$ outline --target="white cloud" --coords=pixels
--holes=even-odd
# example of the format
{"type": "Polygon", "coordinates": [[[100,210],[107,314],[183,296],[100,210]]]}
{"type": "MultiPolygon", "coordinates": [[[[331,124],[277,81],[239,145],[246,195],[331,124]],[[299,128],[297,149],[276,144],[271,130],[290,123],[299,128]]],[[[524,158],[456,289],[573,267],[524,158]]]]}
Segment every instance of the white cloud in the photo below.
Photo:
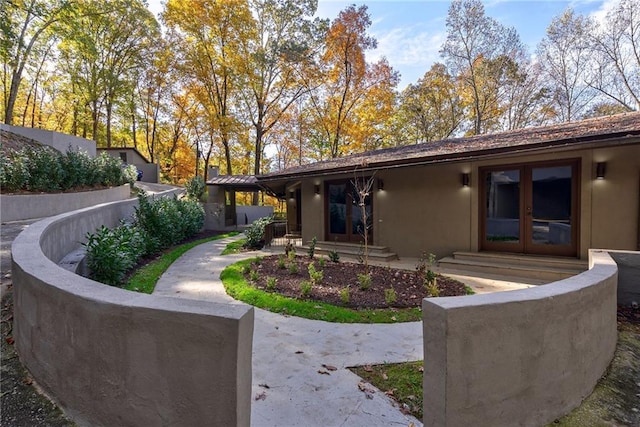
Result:
{"type": "Polygon", "coordinates": [[[446,37],[445,33],[436,33],[432,34],[425,32],[415,32],[410,28],[396,28],[384,33],[374,34],[378,41],[378,47],[372,52],[372,56],[378,58],[385,56],[392,65],[410,65],[414,66],[421,65],[429,66],[439,58],[439,51],[446,37]]]}
{"type": "Polygon", "coordinates": [[[619,5],[620,1],[618,0],[603,0],[602,3],[598,9],[590,13],[590,15],[598,24],[602,25],[606,25],[606,15],[611,11],[617,6],[619,5]]]}

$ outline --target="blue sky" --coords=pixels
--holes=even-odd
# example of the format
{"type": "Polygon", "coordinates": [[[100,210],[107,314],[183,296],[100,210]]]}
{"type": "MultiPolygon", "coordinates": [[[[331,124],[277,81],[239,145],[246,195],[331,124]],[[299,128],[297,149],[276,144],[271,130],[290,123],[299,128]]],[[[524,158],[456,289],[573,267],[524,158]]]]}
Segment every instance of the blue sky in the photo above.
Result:
{"type": "MultiPolygon", "coordinates": [[[[368,53],[368,59],[374,61],[385,55],[392,67],[401,73],[400,90],[421,78],[434,62],[441,61],[439,51],[446,37],[446,18],[450,2],[442,0],[371,0],[363,1],[319,0],[317,16],[334,20],[339,12],[351,4],[358,6],[366,3],[372,24],[368,32],[378,40],[378,49],[368,53]]],[[[553,18],[559,15],[568,7],[572,7],[577,13],[602,17],[604,12],[616,0],[483,0],[486,15],[498,20],[503,25],[516,28],[522,40],[529,48],[530,54],[534,53],[536,45],[544,36],[547,27],[553,18]]],[[[161,0],[149,0],[150,9],[157,14],[162,11],[161,0]]]]}

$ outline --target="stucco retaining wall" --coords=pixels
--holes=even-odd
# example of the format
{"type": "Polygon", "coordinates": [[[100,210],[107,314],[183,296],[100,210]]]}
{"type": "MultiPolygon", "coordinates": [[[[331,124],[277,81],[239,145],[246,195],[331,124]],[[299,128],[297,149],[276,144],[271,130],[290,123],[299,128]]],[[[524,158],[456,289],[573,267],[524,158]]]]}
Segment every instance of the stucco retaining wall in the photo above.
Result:
{"type": "Polygon", "coordinates": [[[130,188],[129,183],[118,187],[114,187],[102,190],[68,193],[37,194],[19,195],[0,195],[0,220],[3,222],[47,217],[99,204],[115,201],[124,200],[130,198],[130,188]]]}
{"type": "Polygon", "coordinates": [[[605,252],[591,250],[590,255],[591,270],[558,282],[523,290],[470,296],[427,299],[423,301],[424,357],[424,402],[425,426],[537,426],[544,425],[567,413],[589,395],[611,361],[616,347],[616,297],[617,267],[612,258],[605,252]]]}
{"type": "Polygon", "coordinates": [[[70,149],[76,149],[87,152],[90,157],[96,157],[96,143],[95,141],[67,134],[41,129],[16,126],[12,126],[4,124],[0,124],[0,128],[5,130],[25,137],[33,140],[41,144],[47,145],[65,154],[70,149]]]}
{"type": "Polygon", "coordinates": [[[240,304],[229,305],[140,294],[100,284],[72,273],[58,266],[57,262],[76,247],[88,231],[93,231],[100,225],[113,226],[132,212],[138,200],[132,199],[63,214],[34,223],[16,238],[12,247],[12,274],[14,286],[14,336],[19,357],[38,383],[80,426],[206,425],[249,426],[251,398],[251,361],[254,312],[252,307],[240,304]]]}

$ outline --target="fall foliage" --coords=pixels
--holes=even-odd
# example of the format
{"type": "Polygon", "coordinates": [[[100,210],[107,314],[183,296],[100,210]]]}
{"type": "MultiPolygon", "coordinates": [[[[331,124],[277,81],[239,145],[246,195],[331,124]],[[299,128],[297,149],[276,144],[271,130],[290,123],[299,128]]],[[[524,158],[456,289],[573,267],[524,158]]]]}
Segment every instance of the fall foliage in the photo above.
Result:
{"type": "Polygon", "coordinates": [[[568,8],[549,23],[545,37],[536,48],[534,57],[523,44],[516,30],[487,15],[481,0],[452,0],[446,19],[446,39],[440,48],[441,61],[432,65],[419,80],[399,89],[399,75],[386,58],[369,59],[378,42],[371,34],[372,17],[366,5],[345,7],[331,21],[316,18],[317,0],[167,0],[159,23],[142,0],[0,0],[2,104],[2,118],[8,124],[54,130],[96,140],[99,147],[134,147],[161,168],[161,180],[180,184],[194,175],[206,176],[207,166],[218,165],[222,174],[255,174],[390,146],[424,143],[456,136],[485,133],[640,109],[640,61],[634,52],[640,51],[640,0],[619,0],[608,13],[605,26],[568,8]]]}

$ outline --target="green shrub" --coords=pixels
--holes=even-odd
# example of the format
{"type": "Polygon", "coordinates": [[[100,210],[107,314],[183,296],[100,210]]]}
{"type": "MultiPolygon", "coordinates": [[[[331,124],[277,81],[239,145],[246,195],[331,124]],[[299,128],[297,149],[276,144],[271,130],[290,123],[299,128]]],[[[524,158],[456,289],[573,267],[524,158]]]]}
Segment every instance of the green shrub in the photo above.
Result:
{"type": "Polygon", "coordinates": [[[179,200],[175,197],[151,200],[142,192],[138,195],[139,205],[135,210],[135,222],[146,233],[147,254],[153,254],[177,243],[197,233],[202,227],[204,223],[204,210],[199,203],[189,200],[179,200]]]}
{"type": "Polygon", "coordinates": [[[389,289],[385,289],[385,301],[389,306],[397,301],[397,294],[394,288],[387,288],[389,289]]]}
{"type": "Polygon", "coordinates": [[[350,289],[348,286],[340,290],[340,300],[341,300],[343,304],[348,304],[350,300],[350,289]]]}
{"type": "Polygon", "coordinates": [[[49,147],[33,148],[28,146],[26,153],[28,160],[29,179],[28,186],[28,191],[41,192],[53,192],[62,189],[61,185],[64,180],[64,174],[62,166],[62,155],[54,149],[49,147]]]}
{"type": "Polygon", "coordinates": [[[357,276],[359,284],[360,289],[362,290],[366,290],[370,288],[371,284],[371,275],[368,273],[358,273],[357,276]]]}
{"type": "Polygon", "coordinates": [[[163,198],[150,201],[143,192],[139,196],[139,206],[136,208],[133,225],[122,224],[114,229],[109,229],[103,226],[94,233],[87,234],[87,246],[88,263],[91,278],[106,284],[119,286],[124,276],[138,261],[142,256],[154,254],[160,250],[176,244],[200,230],[204,220],[204,213],[199,204],[191,201],[163,198]]]}
{"type": "Polygon", "coordinates": [[[272,221],[272,217],[266,217],[255,220],[244,232],[246,236],[246,246],[250,249],[261,249],[264,245],[264,233],[266,225],[272,221]]]}
{"type": "Polygon", "coordinates": [[[85,187],[90,187],[98,184],[97,179],[98,174],[94,171],[92,158],[85,152],[73,150],[68,150],[66,154],[62,159],[62,165],[65,177],[63,184],[63,189],[69,189],[85,187]]]}
{"type": "Polygon", "coordinates": [[[102,283],[114,286],[120,286],[124,277],[129,270],[135,266],[138,261],[144,254],[144,238],[140,231],[131,225],[123,224],[113,229],[102,226],[94,233],[88,233],[85,245],[87,252],[87,260],[91,278],[102,283]]]}
{"type": "Polygon", "coordinates": [[[95,158],[89,157],[86,153],[70,149],[65,155],[49,147],[33,147],[29,146],[17,151],[12,152],[5,157],[0,164],[0,184],[9,191],[51,192],[102,185],[107,186],[118,186],[128,182],[133,183],[136,177],[134,166],[132,171],[123,167],[120,159],[109,156],[105,151],[95,158]]]}
{"type": "Polygon", "coordinates": [[[285,269],[286,267],[286,258],[284,255],[280,255],[278,258],[277,263],[277,267],[280,269],[285,269]]]}
{"type": "Polygon", "coordinates": [[[302,281],[300,284],[301,295],[305,298],[309,296],[312,290],[312,283],[308,281],[302,281]]]}
{"type": "Polygon", "coordinates": [[[258,282],[259,278],[259,274],[257,270],[252,270],[250,274],[250,280],[255,283],[258,282]]]}
{"type": "Polygon", "coordinates": [[[308,266],[308,271],[311,281],[314,285],[318,285],[322,282],[323,278],[323,271],[319,270],[316,270],[315,266],[313,262],[311,262],[308,266]]]}
{"type": "Polygon", "coordinates": [[[329,260],[335,263],[338,263],[340,258],[338,251],[333,250],[328,253],[329,260]]]}
{"type": "Polygon", "coordinates": [[[292,274],[297,274],[298,272],[298,267],[297,263],[293,262],[291,262],[288,267],[289,272],[292,274]]]}
{"type": "Polygon", "coordinates": [[[432,283],[429,283],[425,282],[425,288],[427,293],[429,297],[437,297],[440,295],[440,291],[438,287],[437,286],[435,279],[432,283]]]}
{"type": "Polygon", "coordinates": [[[312,259],[314,258],[315,253],[315,249],[317,242],[317,238],[314,236],[311,241],[309,245],[308,252],[309,257],[312,259]]]}
{"type": "Polygon", "coordinates": [[[6,191],[12,191],[27,190],[30,176],[27,162],[27,158],[23,151],[19,152],[14,152],[5,157],[6,156],[0,156],[0,186],[6,191]]]}
{"type": "Polygon", "coordinates": [[[272,291],[274,291],[276,288],[277,283],[277,279],[274,277],[268,277],[266,281],[266,289],[272,291]]]}
{"type": "Polygon", "coordinates": [[[323,258],[319,258],[318,260],[318,264],[320,268],[323,268],[325,266],[326,260],[323,258]]]}
{"type": "Polygon", "coordinates": [[[202,200],[205,190],[205,183],[202,177],[198,176],[195,176],[185,183],[185,187],[186,193],[188,198],[192,200],[198,201],[202,200]]]}

